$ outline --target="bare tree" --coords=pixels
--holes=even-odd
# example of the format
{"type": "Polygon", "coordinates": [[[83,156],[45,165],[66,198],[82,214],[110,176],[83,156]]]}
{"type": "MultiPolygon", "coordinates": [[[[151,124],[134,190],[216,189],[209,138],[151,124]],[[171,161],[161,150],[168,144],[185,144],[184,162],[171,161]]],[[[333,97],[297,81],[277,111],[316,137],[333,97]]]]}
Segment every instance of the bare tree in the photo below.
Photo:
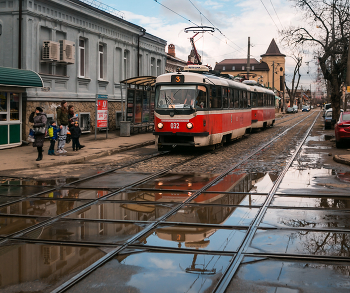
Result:
{"type": "Polygon", "coordinates": [[[337,120],[340,114],[341,84],[345,81],[348,56],[349,43],[350,23],[349,13],[350,9],[349,0],[291,0],[303,15],[303,26],[295,27],[290,27],[282,32],[283,39],[295,45],[307,45],[313,47],[314,53],[317,57],[324,77],[329,83],[329,87],[333,112],[333,118],[337,120]]]}
{"type": "Polygon", "coordinates": [[[294,70],[292,79],[291,84],[291,88],[288,87],[286,81],[285,82],[285,86],[288,94],[290,98],[290,107],[293,107],[295,99],[295,96],[298,88],[301,75],[300,72],[300,68],[302,64],[302,57],[299,53],[297,56],[292,56],[296,63],[294,70]]]}

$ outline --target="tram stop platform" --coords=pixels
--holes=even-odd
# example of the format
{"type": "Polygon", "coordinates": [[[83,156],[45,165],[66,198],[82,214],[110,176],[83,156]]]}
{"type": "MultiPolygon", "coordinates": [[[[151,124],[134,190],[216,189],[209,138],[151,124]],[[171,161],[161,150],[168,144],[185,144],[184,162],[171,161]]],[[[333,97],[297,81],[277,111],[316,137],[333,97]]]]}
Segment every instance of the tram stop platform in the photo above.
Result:
{"type": "MultiPolygon", "coordinates": [[[[43,160],[37,162],[37,148],[32,146],[32,143],[15,148],[0,150],[0,172],[4,175],[4,171],[13,171],[34,168],[39,168],[60,165],[81,163],[101,157],[110,155],[127,150],[154,144],[154,135],[151,133],[141,133],[127,137],[120,137],[118,132],[109,132],[107,140],[105,131],[97,134],[96,139],[94,134],[83,134],[80,138],[80,143],[86,147],[78,151],[72,151],[72,142],[71,142],[65,146],[67,153],[61,154],[56,153],[52,156],[47,154],[50,144],[49,140],[45,140],[43,150],[43,160]]],[[[55,146],[57,148],[57,141],[55,146]]]]}

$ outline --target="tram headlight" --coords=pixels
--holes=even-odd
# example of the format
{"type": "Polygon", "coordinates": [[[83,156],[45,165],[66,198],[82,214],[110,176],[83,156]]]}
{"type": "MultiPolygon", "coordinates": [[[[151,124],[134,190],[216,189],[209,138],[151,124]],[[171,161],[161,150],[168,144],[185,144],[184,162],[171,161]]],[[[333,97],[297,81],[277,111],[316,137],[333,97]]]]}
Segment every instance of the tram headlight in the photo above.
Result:
{"type": "Polygon", "coordinates": [[[189,122],[190,123],[186,123],[188,124],[186,125],[188,129],[192,129],[193,128],[193,124],[189,122]]]}
{"type": "Polygon", "coordinates": [[[157,126],[158,126],[159,129],[162,129],[164,125],[162,124],[164,123],[159,122],[157,126]]]}

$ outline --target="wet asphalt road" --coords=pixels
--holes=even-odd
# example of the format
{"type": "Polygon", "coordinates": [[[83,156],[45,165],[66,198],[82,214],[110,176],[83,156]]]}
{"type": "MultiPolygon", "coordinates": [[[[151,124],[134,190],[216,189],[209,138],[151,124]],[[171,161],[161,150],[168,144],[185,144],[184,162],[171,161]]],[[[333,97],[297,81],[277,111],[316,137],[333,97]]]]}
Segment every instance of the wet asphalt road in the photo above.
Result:
{"type": "MultiPolygon", "coordinates": [[[[128,243],[128,247],[122,250],[76,284],[66,290],[70,292],[212,292],[236,253],[284,165],[308,127],[308,121],[265,150],[237,170],[229,174],[185,205],[182,202],[216,178],[221,171],[240,160],[248,150],[282,131],[283,125],[260,132],[185,164],[180,164],[189,155],[178,153],[156,160],[142,163],[98,177],[89,181],[56,188],[76,179],[65,178],[46,180],[18,180],[3,178],[0,188],[0,292],[50,292],[98,261],[103,257],[128,243]],[[169,162],[178,166],[170,172],[118,192],[124,186],[147,178],[169,162]]],[[[325,140],[321,117],[319,118],[302,148],[278,188],[252,240],[236,273],[227,287],[226,292],[350,292],[350,167],[331,162],[328,155],[334,151],[330,141],[325,140]]]]}

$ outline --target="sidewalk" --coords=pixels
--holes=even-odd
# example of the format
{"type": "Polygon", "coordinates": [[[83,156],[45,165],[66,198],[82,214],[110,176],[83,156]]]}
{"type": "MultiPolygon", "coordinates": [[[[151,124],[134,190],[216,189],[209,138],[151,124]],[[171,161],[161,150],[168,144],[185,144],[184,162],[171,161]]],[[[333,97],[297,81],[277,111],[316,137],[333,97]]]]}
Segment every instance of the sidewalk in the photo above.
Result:
{"type": "Polygon", "coordinates": [[[68,164],[79,163],[131,149],[154,144],[154,135],[151,133],[134,134],[129,137],[120,137],[118,132],[114,132],[108,133],[108,139],[106,139],[106,134],[105,132],[97,134],[97,140],[95,140],[95,135],[93,134],[82,135],[80,138],[80,143],[86,147],[78,151],[73,151],[71,142],[65,146],[67,153],[63,154],[57,154],[54,156],[49,156],[47,153],[50,145],[49,140],[45,140],[43,156],[43,160],[37,162],[37,149],[30,144],[26,146],[0,150],[0,171],[28,169],[33,168],[39,168],[51,166],[68,164]]]}

